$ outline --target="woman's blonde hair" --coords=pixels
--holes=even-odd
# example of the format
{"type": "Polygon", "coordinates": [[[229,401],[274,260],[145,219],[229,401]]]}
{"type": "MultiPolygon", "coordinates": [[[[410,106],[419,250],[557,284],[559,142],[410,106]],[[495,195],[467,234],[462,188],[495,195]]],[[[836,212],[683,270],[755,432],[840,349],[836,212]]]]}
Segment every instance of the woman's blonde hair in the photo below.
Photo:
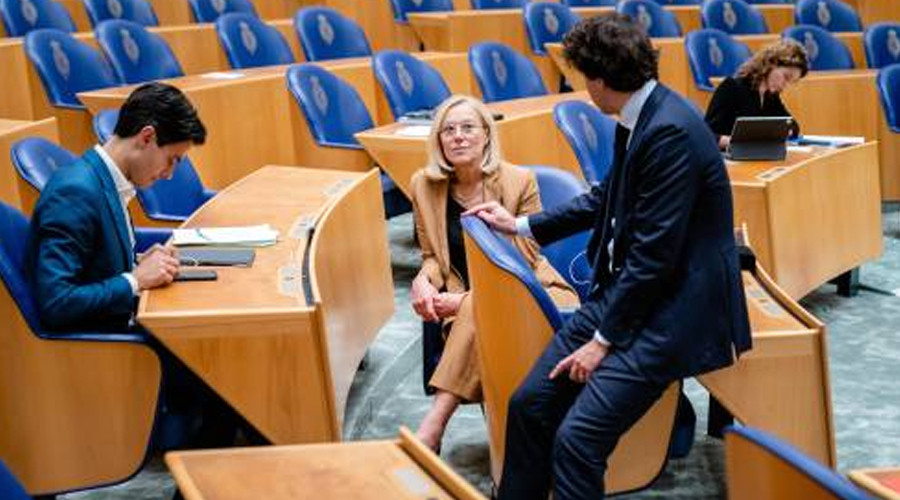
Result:
{"type": "Polygon", "coordinates": [[[787,67],[800,69],[802,79],[809,70],[808,56],[802,44],[792,39],[785,39],[760,50],[738,68],[736,74],[737,78],[748,78],[754,87],[761,85],[775,67],[787,67]]]}
{"type": "Polygon", "coordinates": [[[448,162],[444,154],[440,136],[441,130],[447,115],[452,108],[464,104],[470,106],[480,117],[486,132],[486,141],[481,164],[482,173],[491,174],[498,169],[502,159],[499,138],[496,124],[489,109],[478,99],[465,95],[452,95],[440,104],[435,113],[431,131],[428,138],[429,161],[425,169],[426,176],[433,180],[443,180],[453,175],[454,166],[448,162]]]}

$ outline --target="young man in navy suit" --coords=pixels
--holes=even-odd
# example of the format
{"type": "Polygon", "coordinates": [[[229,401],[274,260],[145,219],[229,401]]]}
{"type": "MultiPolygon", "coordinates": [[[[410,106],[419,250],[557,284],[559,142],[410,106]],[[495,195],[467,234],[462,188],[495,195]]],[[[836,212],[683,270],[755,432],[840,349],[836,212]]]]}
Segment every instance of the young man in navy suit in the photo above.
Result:
{"type": "Polygon", "coordinates": [[[192,145],[205,143],[206,131],[193,106],[180,91],[169,85],[153,83],[139,87],[131,94],[121,108],[114,134],[106,143],[90,149],[75,164],[59,168],[42,191],[31,220],[27,254],[30,261],[27,265],[36,294],[40,318],[45,328],[54,331],[99,331],[122,332],[131,330],[137,297],[141,291],[169,284],[177,273],[178,261],[171,247],[156,246],[137,259],[134,252],[134,232],[127,209],[137,187],[147,187],[157,180],[170,177],[175,166],[192,145]]]}
{"type": "Polygon", "coordinates": [[[504,470],[498,493],[501,499],[546,499],[551,487],[557,500],[603,498],[607,460],[621,437],[654,403],[673,381],[732,365],[736,355],[750,348],[750,331],[733,233],[731,188],[715,139],[692,104],[657,81],[657,55],[642,27],[620,14],[582,20],[564,39],[565,57],[586,76],[588,92],[601,111],[619,116],[613,166],[607,180],[564,206],[517,220],[495,202],[470,209],[500,232],[530,235],[543,245],[587,229],[594,229],[587,252],[593,263],[592,292],[569,322],[555,335],[509,403],[504,470]]]}

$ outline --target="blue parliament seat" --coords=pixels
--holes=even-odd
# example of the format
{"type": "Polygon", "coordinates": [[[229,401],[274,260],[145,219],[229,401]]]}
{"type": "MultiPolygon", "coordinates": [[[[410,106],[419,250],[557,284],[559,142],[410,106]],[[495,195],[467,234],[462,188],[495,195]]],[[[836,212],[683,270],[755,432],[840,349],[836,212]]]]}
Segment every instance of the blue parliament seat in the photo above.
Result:
{"type": "Polygon", "coordinates": [[[753,4],[763,5],[770,4],[793,4],[795,0],[747,0],[748,3],[753,4]]]}
{"type": "Polygon", "coordinates": [[[729,35],[723,31],[711,28],[706,28],[688,33],[685,39],[685,45],[690,67],[695,84],[700,90],[713,91],[714,87],[710,79],[714,77],[724,77],[733,75],[740,65],[751,57],[751,52],[747,46],[735,40],[729,35]]]}
{"type": "Polygon", "coordinates": [[[612,164],[615,137],[616,121],[606,115],[595,106],[582,101],[565,101],[554,106],[553,114],[556,125],[563,133],[576,155],[584,177],[589,184],[598,184],[605,179],[612,164]]]}
{"type": "Polygon", "coordinates": [[[869,68],[877,69],[888,65],[900,63],[900,21],[893,22],[881,22],[873,24],[867,27],[863,36],[863,40],[867,64],[869,68]]]}
{"type": "Polygon", "coordinates": [[[53,0],[0,0],[0,14],[7,36],[14,37],[24,36],[30,31],[43,28],[56,29],[67,32],[75,32],[76,28],[71,16],[63,5],[53,0]]]}
{"type": "Polygon", "coordinates": [[[544,44],[549,43],[561,42],[565,34],[573,28],[581,18],[568,7],[563,4],[552,2],[531,2],[522,10],[527,34],[532,51],[538,55],[547,55],[544,44]]]}
{"type": "Polygon", "coordinates": [[[215,23],[217,34],[232,69],[238,69],[294,63],[295,59],[288,43],[280,32],[257,17],[246,13],[227,13],[219,17],[215,23]]]}
{"type": "Polygon", "coordinates": [[[120,82],[103,56],[95,49],[85,43],[75,39],[71,34],[53,29],[40,29],[29,32],[25,37],[24,49],[40,78],[50,104],[58,107],[76,109],[85,109],[75,94],[79,92],[117,86],[120,82]]]}
{"type": "Polygon", "coordinates": [[[432,110],[450,96],[451,92],[440,73],[427,63],[420,60],[403,51],[393,50],[384,50],[376,53],[373,58],[373,71],[386,97],[393,116],[395,120],[411,112],[425,110],[432,110]]]}
{"type": "Polygon", "coordinates": [[[846,70],[853,69],[855,65],[850,51],[844,43],[830,32],[818,26],[810,25],[796,25],[785,29],[782,33],[782,37],[794,39],[803,45],[806,50],[811,70],[846,70]]]}
{"type": "Polygon", "coordinates": [[[134,22],[144,26],[158,26],[159,22],[151,4],[146,0],[83,0],[85,8],[91,23],[96,28],[102,21],[120,19],[134,22]]]}
{"type": "Polygon", "coordinates": [[[804,498],[810,499],[871,500],[869,496],[841,475],[776,437],[758,429],[744,426],[729,426],[725,431],[725,455],[728,498],[734,500],[752,500],[763,498],[770,500],[784,500],[804,498]]]}
{"type": "Polygon", "coordinates": [[[765,34],[769,31],[765,18],[758,10],[743,0],[707,0],[701,8],[701,19],[704,28],[715,28],[733,35],[765,34]]]}
{"type": "Polygon", "coordinates": [[[30,500],[31,498],[25,491],[23,487],[16,477],[10,472],[1,459],[0,461],[0,498],[7,500],[30,500]]]}
{"type": "MultiPolygon", "coordinates": [[[[375,127],[373,121],[361,98],[355,89],[347,83],[321,67],[311,63],[292,65],[287,72],[288,87],[297,102],[306,121],[313,138],[319,146],[352,150],[364,150],[353,134],[375,127]]],[[[384,200],[385,213],[388,218],[411,211],[411,204],[389,176],[381,172],[382,191],[384,200]]]]}
{"type": "MultiPolygon", "coordinates": [[[[25,488],[33,494],[50,494],[105,485],[126,480],[139,470],[147,454],[153,428],[157,423],[161,376],[160,358],[143,333],[49,332],[41,325],[35,293],[24,270],[28,220],[17,210],[0,202],[0,306],[5,324],[0,337],[0,377],[5,387],[0,393],[0,420],[9,439],[0,440],[0,452],[25,488]]],[[[6,491],[0,491],[0,498],[12,498],[6,491]]]]}
{"type": "Polygon", "coordinates": [[[471,46],[468,53],[470,66],[481,91],[485,102],[491,102],[546,95],[547,90],[534,63],[523,55],[506,45],[493,42],[486,42],[471,46]]]}
{"type": "Polygon", "coordinates": [[[454,11],[453,0],[391,0],[392,9],[395,21],[402,23],[408,23],[407,14],[421,12],[429,12],[454,11]]]}
{"type": "Polygon", "coordinates": [[[658,3],[652,0],[622,0],[617,6],[617,11],[630,16],[634,19],[641,23],[651,37],[680,37],[682,33],[681,27],[676,17],[670,12],[666,10],[658,3]]]}
{"type": "Polygon", "coordinates": [[[893,64],[880,69],[877,78],[877,84],[886,121],[891,131],[900,135],[900,64],[893,64]]]}
{"type": "Polygon", "coordinates": [[[702,4],[702,0],[653,0],[662,5],[698,5],[702,4]]]}
{"type": "Polygon", "coordinates": [[[256,16],[257,13],[253,4],[250,0],[189,0],[191,11],[196,22],[201,23],[209,23],[213,22],[221,15],[227,13],[241,12],[256,16]]]}
{"type": "Polygon", "coordinates": [[[795,6],[795,24],[802,24],[815,25],[832,32],[858,32],[863,30],[863,25],[857,12],[849,5],[839,0],[798,0],[795,6]]]}
{"type": "Polygon", "coordinates": [[[118,79],[127,84],[136,84],[155,80],[179,77],[185,74],[168,44],[160,35],[150,32],[141,24],[126,20],[108,20],[100,23],[95,30],[96,39],[118,79]]]}
{"type": "MultiPolygon", "coordinates": [[[[189,158],[185,156],[175,167],[171,178],[158,180],[149,187],[137,189],[137,199],[144,213],[150,220],[165,223],[179,223],[184,221],[202,205],[214,196],[217,192],[205,188],[189,158]]],[[[113,134],[118,118],[118,110],[103,110],[95,116],[93,123],[95,133],[101,143],[107,141],[113,134]]]]}
{"type": "Polygon", "coordinates": [[[476,10],[507,9],[521,8],[530,0],[470,0],[472,8],[476,10]]]}
{"type": "Polygon", "coordinates": [[[562,0],[562,3],[571,7],[590,7],[609,6],[613,7],[617,5],[617,0],[562,0]]]}
{"type": "Polygon", "coordinates": [[[298,10],[294,17],[294,27],[307,61],[317,61],[334,59],[371,56],[372,52],[366,34],[358,24],[354,21],[335,10],[327,7],[309,7],[298,10]]]}

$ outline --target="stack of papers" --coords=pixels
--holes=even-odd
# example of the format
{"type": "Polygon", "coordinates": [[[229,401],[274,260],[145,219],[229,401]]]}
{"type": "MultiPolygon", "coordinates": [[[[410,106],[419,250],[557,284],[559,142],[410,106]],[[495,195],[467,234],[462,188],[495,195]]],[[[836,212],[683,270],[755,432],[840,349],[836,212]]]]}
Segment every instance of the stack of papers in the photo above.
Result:
{"type": "Polygon", "coordinates": [[[173,244],[177,246],[194,245],[209,245],[252,246],[266,246],[275,244],[279,235],[278,231],[271,228],[268,224],[253,226],[177,229],[173,230],[173,244]]]}
{"type": "Polygon", "coordinates": [[[865,138],[860,136],[841,136],[819,135],[802,135],[796,139],[796,144],[800,146],[819,146],[834,147],[838,148],[862,144],[865,142],[865,138]]]}
{"type": "Polygon", "coordinates": [[[400,136],[415,137],[428,137],[431,131],[431,125],[411,125],[409,126],[405,126],[396,130],[394,134],[400,136]]]}

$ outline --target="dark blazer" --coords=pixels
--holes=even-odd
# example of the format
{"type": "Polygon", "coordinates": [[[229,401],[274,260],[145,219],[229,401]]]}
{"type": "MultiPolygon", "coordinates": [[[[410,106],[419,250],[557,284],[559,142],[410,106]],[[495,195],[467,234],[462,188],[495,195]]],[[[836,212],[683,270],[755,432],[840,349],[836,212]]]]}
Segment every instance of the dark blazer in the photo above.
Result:
{"type": "Polygon", "coordinates": [[[101,158],[92,148],[73,164],[60,168],[51,178],[42,191],[32,217],[27,245],[26,270],[36,295],[39,313],[43,326],[49,330],[64,331],[127,331],[136,304],[130,284],[121,274],[132,270],[134,257],[128,234],[128,227],[114,182],[101,158]]]}
{"type": "Polygon", "coordinates": [[[545,244],[586,229],[594,229],[587,255],[595,262],[591,296],[575,314],[569,326],[590,336],[595,329],[639,366],[650,379],[670,380],[713,370],[733,363],[734,355],[750,348],[750,330],[733,231],[731,186],[715,140],[692,104],[660,83],[647,100],[632,133],[630,146],[623,159],[618,153],[609,178],[566,205],[529,217],[530,228],[539,243],[545,244]],[[615,242],[611,266],[607,248],[612,237],[615,242]]]}
{"type": "MultiPolygon", "coordinates": [[[[716,136],[731,135],[735,121],[738,117],[775,116],[792,116],[781,100],[779,94],[766,92],[761,102],[758,91],[747,78],[735,78],[729,77],[722,81],[715,91],[707,109],[705,120],[716,136]]],[[[791,136],[797,136],[800,132],[799,123],[795,120],[792,125],[791,136]]]]}

